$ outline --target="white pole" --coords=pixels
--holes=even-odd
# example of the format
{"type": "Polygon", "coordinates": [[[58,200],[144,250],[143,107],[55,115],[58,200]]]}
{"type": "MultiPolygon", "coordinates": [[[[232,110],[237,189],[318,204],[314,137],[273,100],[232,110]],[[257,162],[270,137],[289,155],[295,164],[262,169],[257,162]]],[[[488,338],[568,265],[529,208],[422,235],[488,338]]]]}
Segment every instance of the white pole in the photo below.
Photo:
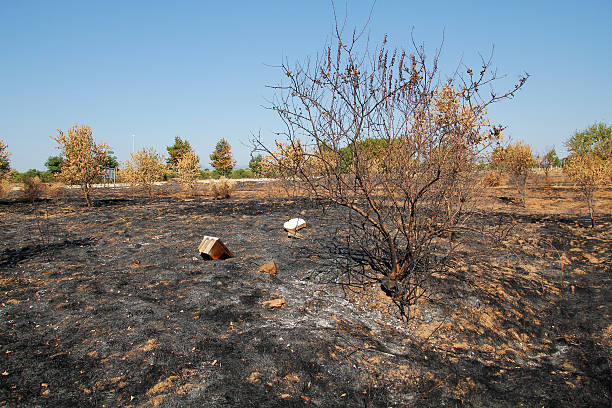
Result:
{"type": "Polygon", "coordinates": [[[132,134],[132,153],[136,152],[135,151],[135,134],[132,134]]]}

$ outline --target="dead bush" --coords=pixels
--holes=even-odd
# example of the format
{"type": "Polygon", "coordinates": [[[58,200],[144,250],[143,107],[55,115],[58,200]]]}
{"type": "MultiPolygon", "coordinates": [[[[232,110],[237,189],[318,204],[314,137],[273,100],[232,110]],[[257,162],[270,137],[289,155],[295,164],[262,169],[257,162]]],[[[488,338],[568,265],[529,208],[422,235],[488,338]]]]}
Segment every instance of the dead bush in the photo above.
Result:
{"type": "Polygon", "coordinates": [[[156,153],[153,148],[144,148],[135,153],[131,153],[131,159],[124,163],[124,167],[119,173],[120,180],[129,183],[134,187],[141,186],[151,198],[153,194],[153,186],[155,182],[162,180],[165,169],[163,157],[156,153]]]}
{"type": "Polygon", "coordinates": [[[199,158],[192,149],[183,154],[176,165],[179,175],[179,179],[181,183],[183,190],[187,195],[194,196],[197,194],[197,188],[198,184],[197,181],[200,175],[199,158]]]}
{"type": "Polygon", "coordinates": [[[563,170],[566,175],[573,181],[574,187],[580,191],[586,200],[589,212],[591,227],[595,227],[594,202],[594,196],[596,191],[603,186],[608,183],[612,174],[612,158],[606,159],[592,152],[571,155],[563,170]]]}
{"type": "Polygon", "coordinates": [[[214,199],[223,199],[230,198],[233,191],[233,183],[224,177],[219,178],[221,179],[215,180],[210,180],[210,192],[214,199]]]}
{"type": "Polygon", "coordinates": [[[293,65],[282,63],[282,82],[273,87],[277,92],[270,108],[277,112],[286,127],[275,134],[284,138],[271,146],[259,136],[252,142],[270,163],[274,173],[308,192],[308,196],[337,207],[340,220],[338,234],[329,245],[346,259],[333,281],[352,287],[370,287],[377,281],[395,304],[403,317],[408,319],[411,307],[422,295],[431,275],[437,272],[443,273],[454,245],[438,244],[441,237],[453,237],[454,231],[470,228],[469,220],[475,200],[479,197],[477,166],[484,153],[500,140],[502,128],[491,124],[486,117],[487,107],[494,102],[512,97],[527,79],[523,75],[508,92],[496,93],[489,88],[496,79],[489,60],[484,60],[476,72],[467,67],[449,78],[438,73],[437,53],[430,62],[423,48],[415,45],[413,53],[388,49],[386,39],[376,48],[356,34],[343,39],[341,28],[337,27],[331,44],[316,57],[293,65]]]}
{"type": "Polygon", "coordinates": [[[41,182],[40,178],[36,177],[29,177],[24,179],[22,193],[24,198],[29,201],[33,203],[41,198],[44,193],[46,188],[45,184],[41,182]]]}
{"type": "Polygon", "coordinates": [[[529,145],[517,142],[514,144],[510,145],[506,148],[505,161],[505,167],[511,176],[514,183],[520,195],[523,206],[525,205],[527,179],[531,175],[535,162],[529,145]]]}
{"type": "Polygon", "coordinates": [[[45,186],[45,192],[47,197],[54,200],[65,198],[66,194],[66,187],[64,183],[58,182],[48,183],[45,186]]]}
{"type": "Polygon", "coordinates": [[[533,157],[530,146],[519,141],[505,147],[499,146],[492,152],[492,165],[498,170],[508,175],[511,181],[514,185],[520,197],[522,205],[525,206],[526,190],[527,180],[531,174],[536,163],[533,157]]]}
{"type": "Polygon", "coordinates": [[[482,180],[482,184],[487,187],[498,187],[503,185],[504,184],[504,180],[503,176],[499,171],[491,170],[485,174],[485,175],[482,180]]]}
{"type": "Polygon", "coordinates": [[[4,178],[0,177],[0,198],[6,198],[11,190],[11,186],[9,182],[4,178]]]}

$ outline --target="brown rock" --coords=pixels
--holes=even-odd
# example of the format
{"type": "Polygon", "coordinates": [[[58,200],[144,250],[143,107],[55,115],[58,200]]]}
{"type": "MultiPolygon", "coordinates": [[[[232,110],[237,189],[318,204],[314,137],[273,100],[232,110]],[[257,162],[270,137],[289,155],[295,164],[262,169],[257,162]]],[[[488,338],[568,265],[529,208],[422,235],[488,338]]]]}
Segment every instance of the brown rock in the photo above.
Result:
{"type": "Polygon", "coordinates": [[[278,269],[277,264],[273,261],[271,261],[261,266],[258,270],[259,272],[263,272],[267,273],[271,275],[277,275],[278,271],[278,269]]]}
{"type": "Polygon", "coordinates": [[[216,237],[204,236],[204,237],[198,248],[201,255],[204,259],[211,260],[223,259],[232,258],[233,256],[232,252],[223,244],[220,239],[216,237]]]}
{"type": "Polygon", "coordinates": [[[286,302],[284,298],[277,298],[279,299],[274,299],[262,302],[262,308],[273,309],[278,308],[282,308],[285,304],[286,302]]]}

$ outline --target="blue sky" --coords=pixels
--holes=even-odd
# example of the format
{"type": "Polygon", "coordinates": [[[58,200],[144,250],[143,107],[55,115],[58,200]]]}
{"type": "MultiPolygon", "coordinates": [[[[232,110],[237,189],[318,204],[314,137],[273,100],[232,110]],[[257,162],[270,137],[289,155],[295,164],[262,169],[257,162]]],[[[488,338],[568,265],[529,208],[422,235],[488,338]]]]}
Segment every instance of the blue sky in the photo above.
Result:
{"type": "MultiPolygon", "coordinates": [[[[283,126],[275,114],[263,108],[274,93],[265,85],[275,85],[283,76],[275,67],[284,59],[293,62],[322,51],[334,25],[330,1],[132,1],[52,1],[2,0],[0,4],[0,137],[8,146],[12,168],[22,171],[32,168],[44,169],[46,158],[59,153],[50,137],[76,123],[91,125],[95,139],[109,144],[121,161],[129,158],[134,133],[136,149],[146,146],[163,153],[177,135],[190,141],[201,159],[201,168],[210,168],[208,157],[220,137],[229,141],[240,168],[249,164],[249,136],[259,132],[271,143],[274,139],[273,132],[283,126]]],[[[563,155],[563,141],[575,131],[598,121],[612,122],[612,1],[482,1],[415,1],[377,0],[368,30],[371,41],[378,42],[387,33],[393,46],[409,49],[411,33],[432,53],[445,37],[440,70],[450,74],[460,61],[478,67],[479,53],[488,54],[495,47],[493,65],[512,82],[525,70],[532,76],[514,100],[502,102],[488,110],[493,121],[507,126],[506,136],[532,145],[536,153],[553,146],[563,155]]],[[[339,15],[348,9],[348,26],[359,25],[366,21],[372,1],[335,1],[339,15]]]]}

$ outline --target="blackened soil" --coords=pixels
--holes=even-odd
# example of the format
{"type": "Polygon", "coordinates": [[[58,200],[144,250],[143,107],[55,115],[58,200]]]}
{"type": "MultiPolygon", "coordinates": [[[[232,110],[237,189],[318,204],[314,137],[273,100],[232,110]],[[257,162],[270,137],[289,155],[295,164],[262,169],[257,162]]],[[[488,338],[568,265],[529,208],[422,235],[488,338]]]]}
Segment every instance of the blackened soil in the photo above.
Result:
{"type": "Polygon", "coordinates": [[[496,229],[495,219],[510,227],[502,241],[487,246],[469,234],[457,238],[466,242],[447,274],[437,275],[431,285],[431,296],[413,309],[413,322],[401,322],[377,286],[362,294],[346,294],[337,287],[319,283],[320,272],[333,269],[329,260],[316,249],[333,235],[334,226],[307,199],[237,198],[220,201],[173,198],[137,199],[109,194],[88,211],[77,198],[35,203],[2,203],[0,239],[0,406],[230,406],[234,407],[309,406],[385,407],[390,406],[610,406],[612,390],[611,352],[612,258],[612,217],[603,217],[595,231],[585,227],[586,221],[573,216],[484,211],[474,222],[496,229]],[[205,261],[198,256],[197,246],[204,235],[219,236],[236,257],[222,261],[205,261]],[[297,215],[308,221],[304,240],[292,240],[282,231],[282,223],[297,215]],[[258,267],[273,259],[279,266],[278,276],[257,272],[258,267]],[[282,297],[287,301],[283,309],[262,309],[262,302],[282,297]]]}

